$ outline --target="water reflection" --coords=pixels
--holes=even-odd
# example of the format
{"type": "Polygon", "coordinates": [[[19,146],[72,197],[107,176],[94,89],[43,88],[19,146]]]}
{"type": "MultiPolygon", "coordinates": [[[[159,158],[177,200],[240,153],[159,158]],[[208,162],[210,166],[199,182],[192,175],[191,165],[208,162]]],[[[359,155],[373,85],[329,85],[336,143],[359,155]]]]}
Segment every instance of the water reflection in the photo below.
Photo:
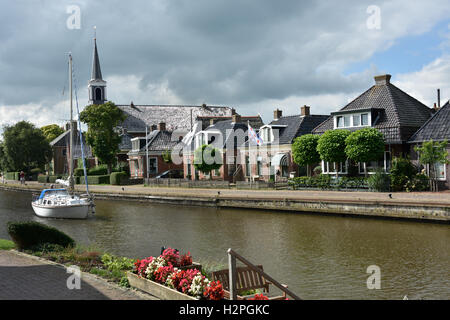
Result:
{"type": "Polygon", "coordinates": [[[304,298],[311,299],[400,299],[407,294],[409,298],[436,299],[450,299],[450,256],[449,251],[450,230],[449,225],[355,218],[333,217],[299,214],[179,206],[132,202],[106,201],[97,201],[97,215],[90,220],[56,220],[34,217],[30,204],[30,194],[0,191],[0,238],[7,238],[6,222],[12,220],[34,220],[61,229],[83,244],[92,244],[116,254],[132,257],[141,257],[159,254],[161,246],[172,246],[184,251],[189,251],[199,260],[226,263],[226,250],[230,247],[253,262],[263,265],[268,273],[304,298]],[[366,270],[369,265],[378,265],[381,269],[381,290],[367,290],[366,283],[368,276],[366,270]]]}

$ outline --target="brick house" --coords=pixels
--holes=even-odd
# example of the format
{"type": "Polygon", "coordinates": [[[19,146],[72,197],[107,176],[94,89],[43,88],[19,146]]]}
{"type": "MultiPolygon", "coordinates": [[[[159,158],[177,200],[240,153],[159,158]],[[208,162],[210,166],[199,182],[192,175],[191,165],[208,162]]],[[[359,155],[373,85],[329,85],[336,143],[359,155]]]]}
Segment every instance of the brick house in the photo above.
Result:
{"type": "Polygon", "coordinates": [[[147,139],[145,137],[136,137],[131,139],[131,151],[127,152],[130,170],[130,177],[133,179],[147,178],[147,166],[149,170],[148,174],[149,178],[155,177],[169,170],[182,170],[184,165],[165,161],[164,154],[171,151],[180,141],[177,139],[173,140],[175,136],[171,131],[166,130],[165,123],[159,123],[157,127],[153,127],[149,133],[147,139]],[[148,155],[148,167],[147,164],[147,153],[148,155]]]}
{"type": "MultiPolygon", "coordinates": [[[[423,144],[422,143],[429,140],[438,141],[448,140],[449,144],[447,144],[447,150],[450,156],[450,103],[448,101],[443,107],[437,108],[437,112],[427,121],[423,125],[409,140],[408,142],[411,146],[410,151],[411,159],[419,168],[418,154],[414,151],[414,146],[423,144]]],[[[435,165],[435,171],[437,174],[437,178],[439,182],[439,188],[450,189],[450,164],[445,164],[439,163],[435,165]]],[[[425,168],[427,172],[429,172],[429,168],[425,168]]]]}
{"type": "MultiPolygon", "coordinates": [[[[395,86],[390,81],[391,75],[387,74],[374,77],[375,81],[374,85],[344,107],[338,111],[332,112],[328,119],[314,129],[312,133],[321,134],[328,130],[343,129],[354,131],[367,127],[372,127],[377,129],[384,135],[385,145],[385,150],[383,158],[367,164],[367,172],[372,172],[377,168],[382,168],[389,173],[392,156],[405,156],[409,154],[411,145],[407,143],[411,137],[433,114],[433,110],[395,86]]],[[[324,163],[322,160],[322,172],[325,174],[335,174],[337,169],[339,174],[349,174],[349,161],[338,164],[338,168],[334,167],[334,163],[324,163]]],[[[364,164],[357,164],[356,173],[364,174],[364,164]]]]}
{"type": "Polygon", "coordinates": [[[247,134],[248,124],[259,125],[263,124],[262,120],[260,116],[243,117],[233,111],[232,117],[213,118],[207,119],[203,117],[198,118],[195,129],[183,140],[184,146],[183,153],[184,175],[186,179],[197,180],[212,179],[232,182],[244,180],[242,169],[242,162],[240,151],[240,147],[247,139],[247,134]],[[210,144],[221,152],[220,156],[222,164],[221,168],[212,172],[211,175],[206,175],[195,168],[194,163],[194,151],[204,144],[210,144]]]}
{"type": "Polygon", "coordinates": [[[251,181],[260,180],[267,181],[272,180],[277,181],[288,178],[290,176],[298,176],[300,167],[293,162],[292,145],[295,139],[305,134],[310,134],[313,129],[329,117],[326,115],[314,115],[310,113],[310,106],[301,106],[299,115],[282,116],[282,110],[276,109],[274,112],[274,118],[272,122],[259,128],[259,135],[263,142],[260,146],[253,144],[249,141],[241,152],[244,160],[243,173],[246,181],[251,181]]]}

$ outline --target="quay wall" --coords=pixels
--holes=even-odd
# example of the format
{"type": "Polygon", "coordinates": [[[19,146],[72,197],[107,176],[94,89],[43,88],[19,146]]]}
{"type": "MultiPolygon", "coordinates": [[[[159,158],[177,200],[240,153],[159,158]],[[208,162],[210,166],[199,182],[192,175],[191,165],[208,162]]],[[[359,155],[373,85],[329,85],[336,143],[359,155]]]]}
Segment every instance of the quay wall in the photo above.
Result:
{"type": "MultiPolygon", "coordinates": [[[[327,200],[309,199],[283,199],[228,197],[218,195],[213,197],[194,197],[190,194],[173,196],[165,195],[155,195],[103,192],[92,191],[95,199],[114,200],[124,200],[179,205],[225,208],[250,209],[266,210],[282,212],[313,213],[328,215],[355,216],[385,218],[406,219],[422,221],[441,222],[446,223],[450,223],[450,206],[446,204],[424,204],[403,202],[389,202],[357,199],[359,200],[354,200],[344,199],[340,200],[334,199],[327,200]]],[[[22,186],[0,185],[0,189],[6,190],[28,192],[38,192],[43,189],[36,186],[22,186]]]]}

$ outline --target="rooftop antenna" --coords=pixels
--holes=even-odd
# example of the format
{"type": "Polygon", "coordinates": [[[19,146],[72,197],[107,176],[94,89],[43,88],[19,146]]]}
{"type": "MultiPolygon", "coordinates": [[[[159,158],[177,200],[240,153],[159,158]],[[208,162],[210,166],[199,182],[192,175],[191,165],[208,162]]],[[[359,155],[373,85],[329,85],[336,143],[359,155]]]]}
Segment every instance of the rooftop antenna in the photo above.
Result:
{"type": "Polygon", "coordinates": [[[439,109],[440,107],[440,89],[437,89],[437,98],[438,102],[437,100],[438,106],[439,109]]]}

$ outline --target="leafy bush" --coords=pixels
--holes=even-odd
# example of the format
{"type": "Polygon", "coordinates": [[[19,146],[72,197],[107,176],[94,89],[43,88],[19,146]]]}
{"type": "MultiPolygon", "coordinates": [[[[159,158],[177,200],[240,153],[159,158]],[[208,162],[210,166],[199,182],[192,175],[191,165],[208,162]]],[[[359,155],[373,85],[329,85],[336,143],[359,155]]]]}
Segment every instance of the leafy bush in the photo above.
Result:
{"type": "Polygon", "coordinates": [[[101,165],[97,166],[88,170],[88,175],[91,176],[97,176],[106,175],[108,174],[108,170],[106,165],[101,165]]]}
{"type": "Polygon", "coordinates": [[[37,222],[8,222],[7,227],[9,235],[17,246],[19,250],[33,250],[40,247],[45,244],[51,244],[58,245],[65,247],[73,246],[76,243],[73,239],[64,233],[56,229],[37,222]]]}
{"type": "Polygon", "coordinates": [[[13,180],[18,181],[19,179],[19,172],[6,172],[5,175],[5,179],[8,180],[13,180]]]}
{"type": "Polygon", "coordinates": [[[121,185],[127,180],[128,176],[126,172],[113,172],[110,176],[110,184],[113,185],[121,185]]]}
{"type": "MultiPolygon", "coordinates": [[[[91,185],[100,184],[109,184],[110,182],[110,175],[101,175],[99,176],[87,176],[88,184],[93,184],[91,185]]],[[[85,184],[85,180],[84,178],[80,178],[80,184],[85,184]]]]}
{"type": "Polygon", "coordinates": [[[383,169],[377,169],[375,173],[370,176],[367,180],[367,182],[368,186],[371,191],[384,192],[388,192],[390,189],[390,179],[389,175],[385,173],[383,169]]]}
{"type": "Polygon", "coordinates": [[[104,265],[108,270],[112,272],[119,271],[124,271],[131,270],[133,269],[135,260],[124,257],[119,257],[106,253],[102,255],[101,260],[104,265]]]}
{"type": "Polygon", "coordinates": [[[46,175],[38,175],[37,180],[40,183],[48,183],[49,181],[49,177],[46,175]]]}
{"type": "Polygon", "coordinates": [[[339,177],[337,180],[332,178],[330,175],[319,175],[321,176],[307,177],[298,177],[289,179],[289,184],[294,188],[310,188],[333,189],[368,189],[367,179],[363,177],[339,177]]]}
{"type": "Polygon", "coordinates": [[[55,183],[57,179],[62,179],[62,176],[60,175],[51,175],[49,176],[48,177],[48,182],[51,183],[55,183]]]}
{"type": "Polygon", "coordinates": [[[415,175],[417,171],[414,166],[408,158],[394,157],[392,161],[392,164],[390,172],[391,180],[391,191],[401,191],[405,190],[407,182],[411,180],[415,175]]]}
{"type": "Polygon", "coordinates": [[[406,184],[405,185],[405,189],[407,192],[416,191],[425,191],[429,190],[430,186],[430,181],[429,177],[423,174],[416,174],[412,179],[408,180],[406,184]]]}
{"type": "Polygon", "coordinates": [[[37,175],[43,172],[44,171],[40,168],[33,168],[35,169],[31,169],[30,172],[31,175],[37,175]]]}
{"type": "Polygon", "coordinates": [[[82,168],[77,168],[75,169],[74,170],[74,176],[79,177],[84,176],[84,169],[82,168]]]}

